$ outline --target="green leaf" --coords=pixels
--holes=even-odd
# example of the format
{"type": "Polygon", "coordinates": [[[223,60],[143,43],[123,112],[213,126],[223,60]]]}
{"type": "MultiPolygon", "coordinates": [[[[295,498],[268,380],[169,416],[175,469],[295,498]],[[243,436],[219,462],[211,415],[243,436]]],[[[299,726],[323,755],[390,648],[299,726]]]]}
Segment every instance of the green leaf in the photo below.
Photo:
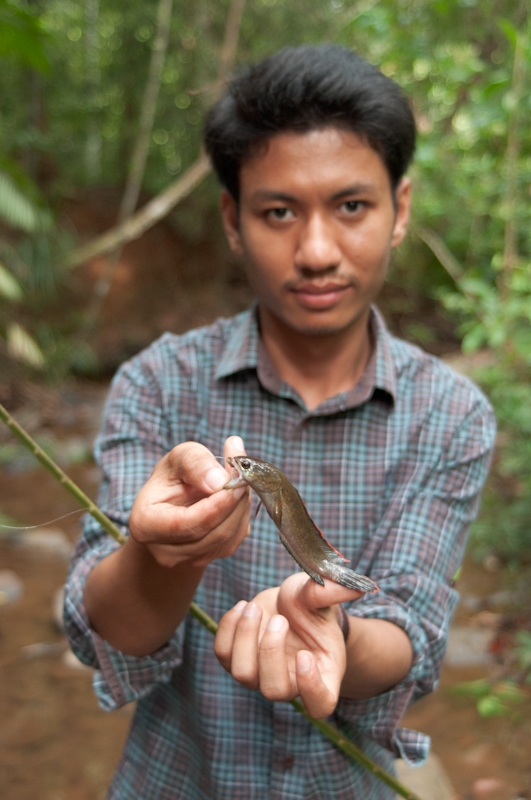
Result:
{"type": "Polygon", "coordinates": [[[26,197],[16,185],[9,175],[4,172],[0,171],[0,217],[9,225],[29,233],[33,233],[44,230],[50,227],[51,220],[49,214],[39,208],[26,197]]]}
{"type": "Polygon", "coordinates": [[[19,283],[7,269],[0,263],[0,296],[2,296],[8,300],[15,302],[22,300],[23,296],[23,292],[19,283]]]}
{"type": "Polygon", "coordinates": [[[476,350],[485,342],[486,337],[486,333],[483,325],[481,323],[476,325],[463,337],[462,344],[462,348],[464,353],[474,352],[476,350]]]}
{"type": "Polygon", "coordinates": [[[522,702],[525,698],[525,693],[517,686],[515,684],[508,681],[497,683],[493,688],[493,692],[497,698],[498,698],[502,701],[509,702],[522,702]]]}
{"type": "Polygon", "coordinates": [[[511,43],[514,46],[516,46],[518,34],[517,31],[510,21],[506,19],[501,19],[497,22],[500,29],[511,43]]]}
{"type": "Polygon", "coordinates": [[[506,715],[509,711],[509,710],[496,695],[490,694],[478,700],[477,705],[477,709],[481,716],[485,717],[506,715]]]}
{"type": "Polygon", "coordinates": [[[42,46],[47,34],[42,27],[40,20],[8,0],[0,0],[0,57],[7,58],[14,60],[23,65],[31,67],[41,72],[49,72],[49,63],[42,46]]]}
{"type": "Polygon", "coordinates": [[[37,343],[29,333],[17,323],[10,323],[7,328],[7,332],[6,336],[9,355],[14,359],[36,369],[43,369],[45,365],[45,358],[37,343]]]}
{"type": "Polygon", "coordinates": [[[462,683],[452,689],[452,692],[456,694],[461,694],[480,698],[489,695],[491,691],[490,683],[484,679],[478,679],[478,680],[462,683]]]}
{"type": "Polygon", "coordinates": [[[514,651],[519,664],[522,669],[531,669],[531,632],[527,631],[519,631],[516,636],[518,644],[514,651]]]}

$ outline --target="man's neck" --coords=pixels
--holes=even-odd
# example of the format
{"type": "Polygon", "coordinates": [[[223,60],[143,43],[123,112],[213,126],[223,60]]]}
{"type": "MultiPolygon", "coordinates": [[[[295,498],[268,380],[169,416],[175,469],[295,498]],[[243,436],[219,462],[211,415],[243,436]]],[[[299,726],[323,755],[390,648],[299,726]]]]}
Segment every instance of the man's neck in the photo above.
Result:
{"type": "Polygon", "coordinates": [[[300,396],[309,410],[313,410],[326,400],[354,387],[363,374],[371,355],[373,347],[369,327],[369,313],[348,329],[331,335],[312,336],[289,329],[281,321],[259,306],[259,314],[261,337],[266,350],[281,379],[290,385],[300,396]]]}

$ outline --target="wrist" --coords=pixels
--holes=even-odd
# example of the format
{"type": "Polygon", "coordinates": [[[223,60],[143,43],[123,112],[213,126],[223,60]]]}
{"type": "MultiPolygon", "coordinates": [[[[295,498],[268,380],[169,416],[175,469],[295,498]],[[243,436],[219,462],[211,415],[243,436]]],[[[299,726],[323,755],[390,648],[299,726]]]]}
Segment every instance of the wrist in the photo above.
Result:
{"type": "Polygon", "coordinates": [[[155,544],[140,542],[129,536],[122,550],[124,564],[129,574],[139,580],[148,577],[152,580],[157,580],[161,582],[161,589],[164,584],[174,584],[177,576],[186,583],[198,583],[202,576],[206,567],[206,564],[198,564],[188,556],[177,554],[178,547],[174,545],[155,544]]]}

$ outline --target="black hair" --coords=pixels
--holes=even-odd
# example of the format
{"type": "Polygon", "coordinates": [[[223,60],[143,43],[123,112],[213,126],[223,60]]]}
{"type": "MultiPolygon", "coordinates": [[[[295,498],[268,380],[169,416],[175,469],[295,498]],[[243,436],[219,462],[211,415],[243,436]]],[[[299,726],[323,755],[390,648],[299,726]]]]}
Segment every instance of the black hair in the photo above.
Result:
{"type": "Polygon", "coordinates": [[[380,155],[388,172],[393,193],[412,159],[415,147],[415,121],[408,102],[399,86],[376,67],[349,49],[335,45],[302,46],[284,49],[248,68],[230,83],[227,93],[212,108],[206,118],[204,133],[206,149],[221,182],[237,201],[239,197],[239,171],[243,162],[256,152],[256,147],[276,134],[285,131],[304,132],[330,126],[345,128],[355,133],[380,155]]]}

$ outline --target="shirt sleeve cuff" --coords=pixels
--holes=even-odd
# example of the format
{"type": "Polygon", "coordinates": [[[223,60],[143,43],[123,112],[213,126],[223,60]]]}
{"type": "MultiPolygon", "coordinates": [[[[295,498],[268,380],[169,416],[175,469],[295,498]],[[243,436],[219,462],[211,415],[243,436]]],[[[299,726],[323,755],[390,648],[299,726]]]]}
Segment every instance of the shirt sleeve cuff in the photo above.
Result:
{"type": "Polygon", "coordinates": [[[95,632],[91,632],[99,669],[94,673],[93,686],[101,708],[105,710],[113,710],[147,695],[156,683],[170,683],[174,671],[182,662],[182,643],[183,635],[180,627],[167,643],[150,655],[139,657],[125,654],[113,647],[95,632]]]}
{"type": "Polygon", "coordinates": [[[349,610],[349,615],[366,618],[383,619],[396,624],[404,630],[410,639],[413,651],[413,662],[409,672],[400,683],[378,696],[362,700],[352,700],[341,697],[336,710],[336,717],[342,722],[370,738],[383,747],[413,766],[422,764],[426,760],[430,745],[430,738],[425,734],[397,726],[407,707],[416,699],[432,689],[434,685],[426,686],[426,671],[425,655],[428,643],[428,638],[425,632],[405,607],[383,594],[355,602],[349,610]]]}
{"type": "Polygon", "coordinates": [[[411,766],[419,766],[426,760],[430,746],[430,738],[425,734],[405,728],[398,727],[401,716],[411,701],[414,691],[414,684],[402,682],[383,694],[364,700],[351,700],[341,697],[335,712],[339,722],[368,737],[403,760],[411,766]]]}
{"type": "Polygon", "coordinates": [[[87,616],[83,598],[86,580],[91,570],[118,546],[113,540],[108,540],[94,549],[83,553],[71,569],[66,586],[64,612],[65,629],[73,652],[84,663],[96,669],[92,682],[100,705],[104,710],[112,710],[147,695],[157,683],[169,683],[175,668],[181,664],[184,635],[184,621],[168,642],[152,654],[140,657],[125,654],[115,648],[93,631],[87,616]]]}

